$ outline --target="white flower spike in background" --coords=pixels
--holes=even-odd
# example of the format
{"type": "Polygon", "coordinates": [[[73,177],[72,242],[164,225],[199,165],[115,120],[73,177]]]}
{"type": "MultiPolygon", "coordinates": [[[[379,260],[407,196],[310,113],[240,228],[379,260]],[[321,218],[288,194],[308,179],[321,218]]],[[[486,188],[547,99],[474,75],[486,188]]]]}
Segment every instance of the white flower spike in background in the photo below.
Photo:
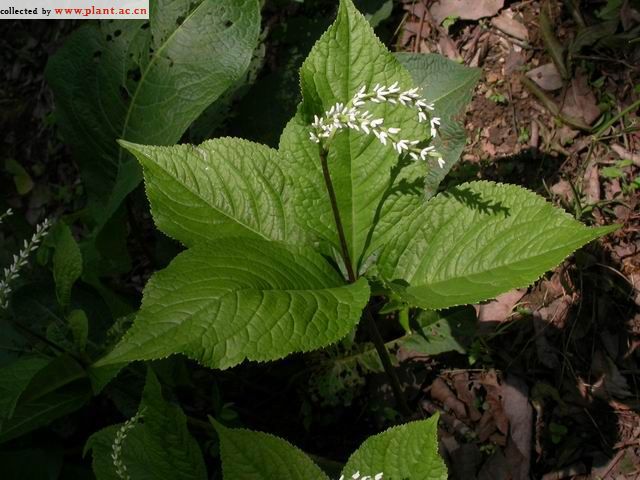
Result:
{"type": "Polygon", "coordinates": [[[371,112],[360,110],[367,102],[380,103],[385,102],[397,104],[416,109],[418,113],[418,122],[424,122],[429,121],[431,140],[437,136],[440,119],[430,114],[434,109],[434,105],[425,101],[418,93],[418,87],[403,91],[399,88],[397,81],[388,87],[378,84],[367,94],[365,85],[361,87],[348,104],[336,103],[321,117],[315,116],[309,136],[312,142],[321,143],[326,139],[330,139],[336,131],[347,128],[357,131],[362,131],[366,134],[373,134],[383,146],[389,144],[400,154],[407,153],[414,160],[426,160],[428,156],[436,158],[440,168],[444,167],[445,163],[441,155],[431,146],[421,148],[417,146],[422,141],[398,138],[401,129],[396,127],[384,127],[384,118],[373,118],[371,112]]]}
{"type": "MultiPolygon", "coordinates": [[[[38,247],[41,242],[47,234],[51,226],[51,222],[46,219],[36,227],[36,231],[29,241],[25,240],[22,248],[17,254],[13,256],[13,262],[9,267],[4,268],[2,281],[0,279],[0,310],[7,309],[8,305],[9,296],[12,290],[11,285],[19,276],[19,272],[27,263],[28,258],[38,247]]],[[[13,213],[9,210],[0,217],[0,221],[13,213]]]]}

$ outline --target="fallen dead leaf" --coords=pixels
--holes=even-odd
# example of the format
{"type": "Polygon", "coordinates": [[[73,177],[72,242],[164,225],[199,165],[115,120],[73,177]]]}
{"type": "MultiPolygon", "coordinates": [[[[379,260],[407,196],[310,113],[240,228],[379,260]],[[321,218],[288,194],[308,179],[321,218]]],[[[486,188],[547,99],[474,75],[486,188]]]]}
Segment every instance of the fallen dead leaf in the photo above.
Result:
{"type": "Polygon", "coordinates": [[[512,48],[506,58],[503,69],[505,75],[508,76],[519,70],[525,63],[526,59],[523,53],[519,52],[512,48]]]}
{"type": "Polygon", "coordinates": [[[587,200],[587,203],[592,204],[599,202],[601,198],[600,180],[598,168],[596,164],[592,164],[585,173],[584,177],[583,188],[583,192],[587,200]]]}
{"type": "Polygon", "coordinates": [[[479,381],[485,389],[487,393],[485,400],[489,405],[489,410],[498,429],[501,433],[506,434],[508,433],[509,422],[507,417],[504,412],[501,399],[502,386],[499,382],[497,372],[494,370],[490,370],[483,375],[479,381]]]}
{"type": "Polygon", "coordinates": [[[502,400],[503,410],[509,422],[509,433],[505,454],[507,462],[511,468],[513,480],[529,480],[529,469],[532,445],[531,440],[532,436],[533,412],[528,396],[528,387],[523,380],[513,375],[507,375],[502,386],[502,400]]]}
{"type": "Polygon", "coordinates": [[[463,371],[453,375],[453,382],[456,393],[459,399],[466,405],[469,418],[473,421],[478,421],[482,415],[476,407],[477,398],[475,394],[473,394],[471,389],[469,388],[471,384],[468,373],[463,371]]]}
{"type": "MultiPolygon", "coordinates": [[[[510,8],[502,11],[500,15],[491,19],[491,24],[499,30],[506,34],[519,40],[528,41],[529,36],[527,28],[519,21],[514,18],[514,13],[510,8]]],[[[480,4],[484,2],[476,2],[480,4]]]]}
{"type": "Polygon", "coordinates": [[[563,82],[561,77],[554,63],[547,63],[531,70],[525,74],[526,76],[536,83],[542,90],[551,91],[562,88],[563,82]]]}
{"type": "Polygon", "coordinates": [[[463,59],[462,58],[456,47],[455,43],[446,35],[440,35],[438,42],[438,47],[439,53],[448,58],[455,61],[459,61],[463,59]]]}
{"type": "Polygon", "coordinates": [[[465,20],[477,20],[484,17],[490,17],[498,13],[504,4],[504,0],[477,0],[473,1],[465,0],[439,0],[430,6],[430,11],[436,21],[440,24],[446,17],[458,17],[465,20]]]}
{"type": "Polygon", "coordinates": [[[613,151],[622,159],[627,159],[632,161],[635,165],[640,166],[640,153],[631,152],[623,147],[622,145],[616,144],[609,145],[613,151]]]}
{"type": "Polygon", "coordinates": [[[478,437],[479,441],[484,442],[496,431],[496,424],[491,410],[485,410],[481,418],[476,426],[475,430],[478,437]]]}
{"type": "Polygon", "coordinates": [[[571,81],[562,110],[562,112],[567,116],[583,120],[585,124],[590,125],[599,117],[601,113],[598,107],[596,98],[588,84],[587,75],[583,72],[577,72],[575,76],[571,81]]]}
{"type": "Polygon", "coordinates": [[[570,184],[567,180],[562,179],[551,187],[551,192],[559,197],[564,201],[568,203],[572,202],[574,198],[574,194],[570,184]]]}
{"type": "Polygon", "coordinates": [[[515,289],[500,295],[495,299],[483,304],[476,306],[479,322],[503,322],[507,320],[516,304],[520,301],[526,292],[526,289],[515,289]]]}
{"type": "Polygon", "coordinates": [[[436,378],[432,384],[430,393],[432,398],[442,404],[446,409],[450,410],[459,418],[467,418],[465,406],[455,395],[446,383],[445,381],[440,378],[436,378]]]}

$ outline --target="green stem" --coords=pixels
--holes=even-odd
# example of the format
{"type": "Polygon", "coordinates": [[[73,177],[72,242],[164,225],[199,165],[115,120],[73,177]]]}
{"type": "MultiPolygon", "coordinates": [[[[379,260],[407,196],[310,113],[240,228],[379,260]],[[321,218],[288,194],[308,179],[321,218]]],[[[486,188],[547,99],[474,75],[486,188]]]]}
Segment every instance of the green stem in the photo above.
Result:
{"type": "Polygon", "coordinates": [[[342,256],[346,266],[349,283],[354,283],[357,279],[351,260],[341,219],[336,197],[328,167],[327,156],[327,152],[320,146],[320,159],[325,183],[329,197],[342,251],[342,256]]]}
{"type": "MultiPolygon", "coordinates": [[[[387,349],[368,305],[365,308],[365,315],[371,337],[386,374],[389,380],[399,409],[402,415],[406,417],[410,416],[410,411],[406,402],[399,379],[394,369],[387,349]]],[[[343,260],[346,266],[349,283],[355,283],[357,279],[350,256],[342,223],[335,193],[328,166],[327,157],[327,152],[320,146],[320,159],[325,183],[329,197],[335,223],[341,247],[343,260]]]]}
{"type": "Polygon", "coordinates": [[[611,126],[626,115],[631,112],[637,110],[640,106],[640,100],[638,100],[622,111],[617,115],[611,118],[611,119],[598,129],[594,136],[594,141],[597,141],[602,134],[611,126]]]}
{"type": "Polygon", "coordinates": [[[375,347],[391,385],[400,413],[405,417],[409,417],[411,413],[403,393],[399,379],[391,362],[389,353],[386,347],[383,339],[377,327],[376,322],[371,312],[369,305],[365,306],[365,317],[367,321],[369,330],[375,347]]]}

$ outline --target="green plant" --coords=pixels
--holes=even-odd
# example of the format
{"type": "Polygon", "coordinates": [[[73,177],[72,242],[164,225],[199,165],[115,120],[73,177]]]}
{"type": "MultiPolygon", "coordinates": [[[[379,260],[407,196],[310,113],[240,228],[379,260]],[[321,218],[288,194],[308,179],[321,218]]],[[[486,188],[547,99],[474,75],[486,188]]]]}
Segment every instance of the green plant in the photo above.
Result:
{"type": "Polygon", "coordinates": [[[343,1],[336,21],[315,46],[301,69],[302,104],[282,135],[279,151],[235,138],[213,140],[198,146],[155,147],[121,142],[142,164],[156,226],[188,247],[165,270],[156,274],[147,285],[141,310],[126,337],[98,365],[159,358],[180,352],[212,368],[228,368],[246,359],[262,361],[280,358],[293,352],[313,350],[338,341],[357,325],[363,311],[369,316],[370,285],[375,285],[378,296],[399,296],[406,305],[427,309],[439,309],[486,299],[511,288],[528,285],[583,244],[613,229],[584,227],[525,188],[482,181],[463,184],[426,200],[422,184],[440,180],[458,156],[447,151],[447,143],[434,143],[438,118],[431,116],[435,108],[445,120],[450,114],[442,106],[421,98],[408,71],[379,42],[350,1],[343,1]]]}
{"type": "Polygon", "coordinates": [[[494,103],[503,105],[508,103],[508,100],[506,96],[497,90],[495,90],[489,95],[489,99],[494,102],[494,103]]]}
{"type": "Polygon", "coordinates": [[[118,345],[95,366],[112,365],[182,353],[209,367],[225,369],[246,360],[271,361],[295,352],[315,350],[337,342],[357,326],[362,316],[402,408],[403,398],[385,346],[377,328],[371,296],[392,299],[398,311],[411,308],[434,310],[485,300],[514,287],[527,286],[577,248],[615,227],[587,228],[536,195],[520,187],[489,182],[470,182],[431,195],[459,155],[452,116],[459,110],[461,97],[432,102],[427,89],[422,95],[404,64],[412,67],[412,61],[398,61],[376,39],[367,23],[348,0],[343,0],[336,21],[315,46],[300,71],[303,102],[283,132],[278,150],[235,138],[212,140],[196,146],[155,147],[120,141],[142,163],[147,192],[156,226],[188,248],[149,281],[136,321],[118,345]]]}
{"type": "MultiPolygon", "coordinates": [[[[75,297],[78,284],[99,278],[96,272],[86,272],[94,252],[78,245],[68,226],[61,225],[52,239],[53,302],[56,306],[45,334],[55,348],[36,348],[0,369],[0,442],[17,439],[81,408],[94,395],[100,394],[120,371],[140,381],[141,365],[127,365],[137,360],[158,360],[148,364],[142,396],[111,393],[125,422],[96,431],[86,444],[97,479],[204,479],[209,477],[198,440],[205,438],[214,454],[218,444],[226,478],[328,478],[308,457],[276,436],[221,425],[238,423],[242,414],[215,394],[203,411],[217,414],[212,426],[175,404],[180,395],[166,390],[165,358],[179,352],[209,368],[226,369],[248,360],[261,362],[319,349],[344,371],[387,371],[398,405],[379,408],[389,419],[408,418],[407,403],[387,349],[400,345],[428,355],[451,350],[466,351],[470,342],[457,337],[473,336],[473,324],[459,306],[490,298],[512,288],[529,285],[576,249],[616,227],[588,228],[523,187],[478,181],[449,186],[438,193],[441,182],[458,159],[465,143],[464,130],[454,120],[468,101],[479,73],[433,55],[392,55],[375,37],[370,27],[349,0],[341,0],[337,20],[320,39],[301,68],[302,103],[283,132],[278,150],[237,138],[220,138],[196,145],[152,146],[132,142],[173,143],[188,123],[184,118],[170,125],[173,110],[149,119],[165,118],[174,135],[158,140],[155,134],[125,137],[107,158],[118,158],[116,181],[106,189],[108,215],[112,199],[129,191],[115,186],[122,173],[131,189],[138,179],[134,156],[142,167],[147,194],[156,226],[185,247],[165,269],[155,273],[146,285],[141,308],[124,336],[132,314],[97,322],[104,303],[92,312],[75,297]],[[378,329],[381,315],[396,321],[403,337],[385,340],[378,329]],[[199,437],[193,436],[187,425],[199,428],[199,437]],[[344,353],[356,356],[344,363],[344,353]]],[[[356,474],[418,479],[446,479],[446,468],[437,453],[437,417],[392,428],[365,441],[341,470],[347,478],[356,474]]],[[[339,386],[329,385],[330,405],[345,401],[339,386]]],[[[112,31],[111,40],[84,32],[101,43],[126,36],[112,31]]],[[[34,294],[26,305],[37,308],[34,294]]],[[[25,316],[25,307],[11,313],[25,316]]],[[[20,305],[15,295],[10,304],[20,305]]]]}

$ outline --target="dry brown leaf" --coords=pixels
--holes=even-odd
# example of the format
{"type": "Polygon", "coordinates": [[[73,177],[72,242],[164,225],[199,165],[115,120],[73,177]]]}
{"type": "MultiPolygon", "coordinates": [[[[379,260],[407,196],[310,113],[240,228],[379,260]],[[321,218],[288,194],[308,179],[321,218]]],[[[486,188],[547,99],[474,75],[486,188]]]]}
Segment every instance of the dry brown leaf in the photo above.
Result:
{"type": "Polygon", "coordinates": [[[438,49],[440,54],[452,60],[457,61],[463,60],[459,53],[454,42],[446,35],[440,35],[438,42],[438,49]]]}
{"type": "Polygon", "coordinates": [[[465,20],[477,20],[484,17],[490,17],[498,13],[504,4],[504,0],[440,0],[431,4],[430,11],[436,21],[440,24],[446,17],[458,17],[465,20]]]}
{"type": "Polygon", "coordinates": [[[567,145],[572,143],[574,139],[578,136],[579,132],[578,130],[572,128],[567,125],[562,125],[561,129],[556,129],[558,134],[561,145],[567,145]]]}
{"type": "Polygon", "coordinates": [[[632,161],[635,165],[640,166],[640,153],[636,152],[636,153],[630,151],[626,149],[621,145],[617,144],[613,144],[609,147],[622,159],[627,159],[632,161]]]}
{"type": "Polygon", "coordinates": [[[440,378],[436,378],[432,384],[430,393],[432,398],[440,403],[447,409],[453,411],[458,418],[467,418],[466,410],[464,404],[459,400],[448,386],[445,381],[440,378]]]}
{"type": "Polygon", "coordinates": [[[494,370],[490,370],[483,375],[479,381],[485,389],[487,394],[485,400],[489,405],[488,411],[490,411],[493,419],[499,431],[504,434],[508,433],[509,422],[507,417],[504,412],[501,399],[501,395],[502,387],[498,379],[497,372],[494,370]]]}
{"type": "Polygon", "coordinates": [[[511,468],[513,480],[529,480],[529,469],[532,446],[531,442],[533,421],[533,411],[528,398],[528,387],[523,380],[513,375],[508,375],[503,382],[502,391],[502,399],[503,409],[509,421],[509,428],[508,443],[505,452],[506,459],[511,468]]]}
{"type": "Polygon", "coordinates": [[[554,63],[547,63],[531,70],[525,75],[536,83],[541,89],[548,91],[556,90],[562,88],[563,82],[561,77],[554,63]]]}
{"type": "Polygon", "coordinates": [[[504,74],[508,76],[517,71],[526,63],[526,59],[523,53],[517,51],[512,48],[506,58],[503,68],[504,74]]]}
{"type": "Polygon", "coordinates": [[[567,92],[566,98],[561,112],[568,116],[583,120],[585,124],[590,125],[599,117],[601,113],[598,107],[596,98],[588,84],[587,75],[583,72],[578,72],[575,77],[571,80],[571,84],[567,92]]]}
{"type": "Polygon", "coordinates": [[[478,421],[482,415],[476,407],[477,397],[470,388],[471,381],[470,383],[468,372],[459,372],[453,376],[453,382],[456,393],[459,399],[466,405],[469,418],[473,421],[478,421]]]}
{"type": "Polygon", "coordinates": [[[574,197],[573,189],[571,187],[570,183],[566,180],[562,179],[551,187],[551,192],[559,197],[566,202],[572,202],[574,197]]]}
{"type": "Polygon", "coordinates": [[[510,36],[520,40],[527,41],[529,37],[527,28],[519,21],[514,18],[514,12],[507,8],[506,10],[502,11],[500,15],[491,19],[491,24],[499,30],[510,36]]]}
{"type": "Polygon", "coordinates": [[[599,202],[601,198],[600,180],[598,168],[596,164],[592,164],[587,170],[584,175],[583,192],[586,198],[588,204],[593,204],[599,202]]]}
{"type": "Polygon", "coordinates": [[[477,435],[480,442],[485,442],[496,430],[496,424],[491,410],[486,410],[483,414],[481,418],[476,426],[475,430],[477,435]]]}
{"type": "Polygon", "coordinates": [[[476,306],[478,315],[478,322],[503,322],[507,320],[516,304],[520,301],[526,292],[526,289],[515,289],[500,295],[495,299],[483,304],[476,306]]]}
{"type": "Polygon", "coordinates": [[[425,26],[423,22],[417,21],[407,21],[404,25],[403,29],[406,31],[412,33],[410,34],[417,35],[420,31],[420,26],[422,22],[423,33],[425,30],[425,26]]]}

